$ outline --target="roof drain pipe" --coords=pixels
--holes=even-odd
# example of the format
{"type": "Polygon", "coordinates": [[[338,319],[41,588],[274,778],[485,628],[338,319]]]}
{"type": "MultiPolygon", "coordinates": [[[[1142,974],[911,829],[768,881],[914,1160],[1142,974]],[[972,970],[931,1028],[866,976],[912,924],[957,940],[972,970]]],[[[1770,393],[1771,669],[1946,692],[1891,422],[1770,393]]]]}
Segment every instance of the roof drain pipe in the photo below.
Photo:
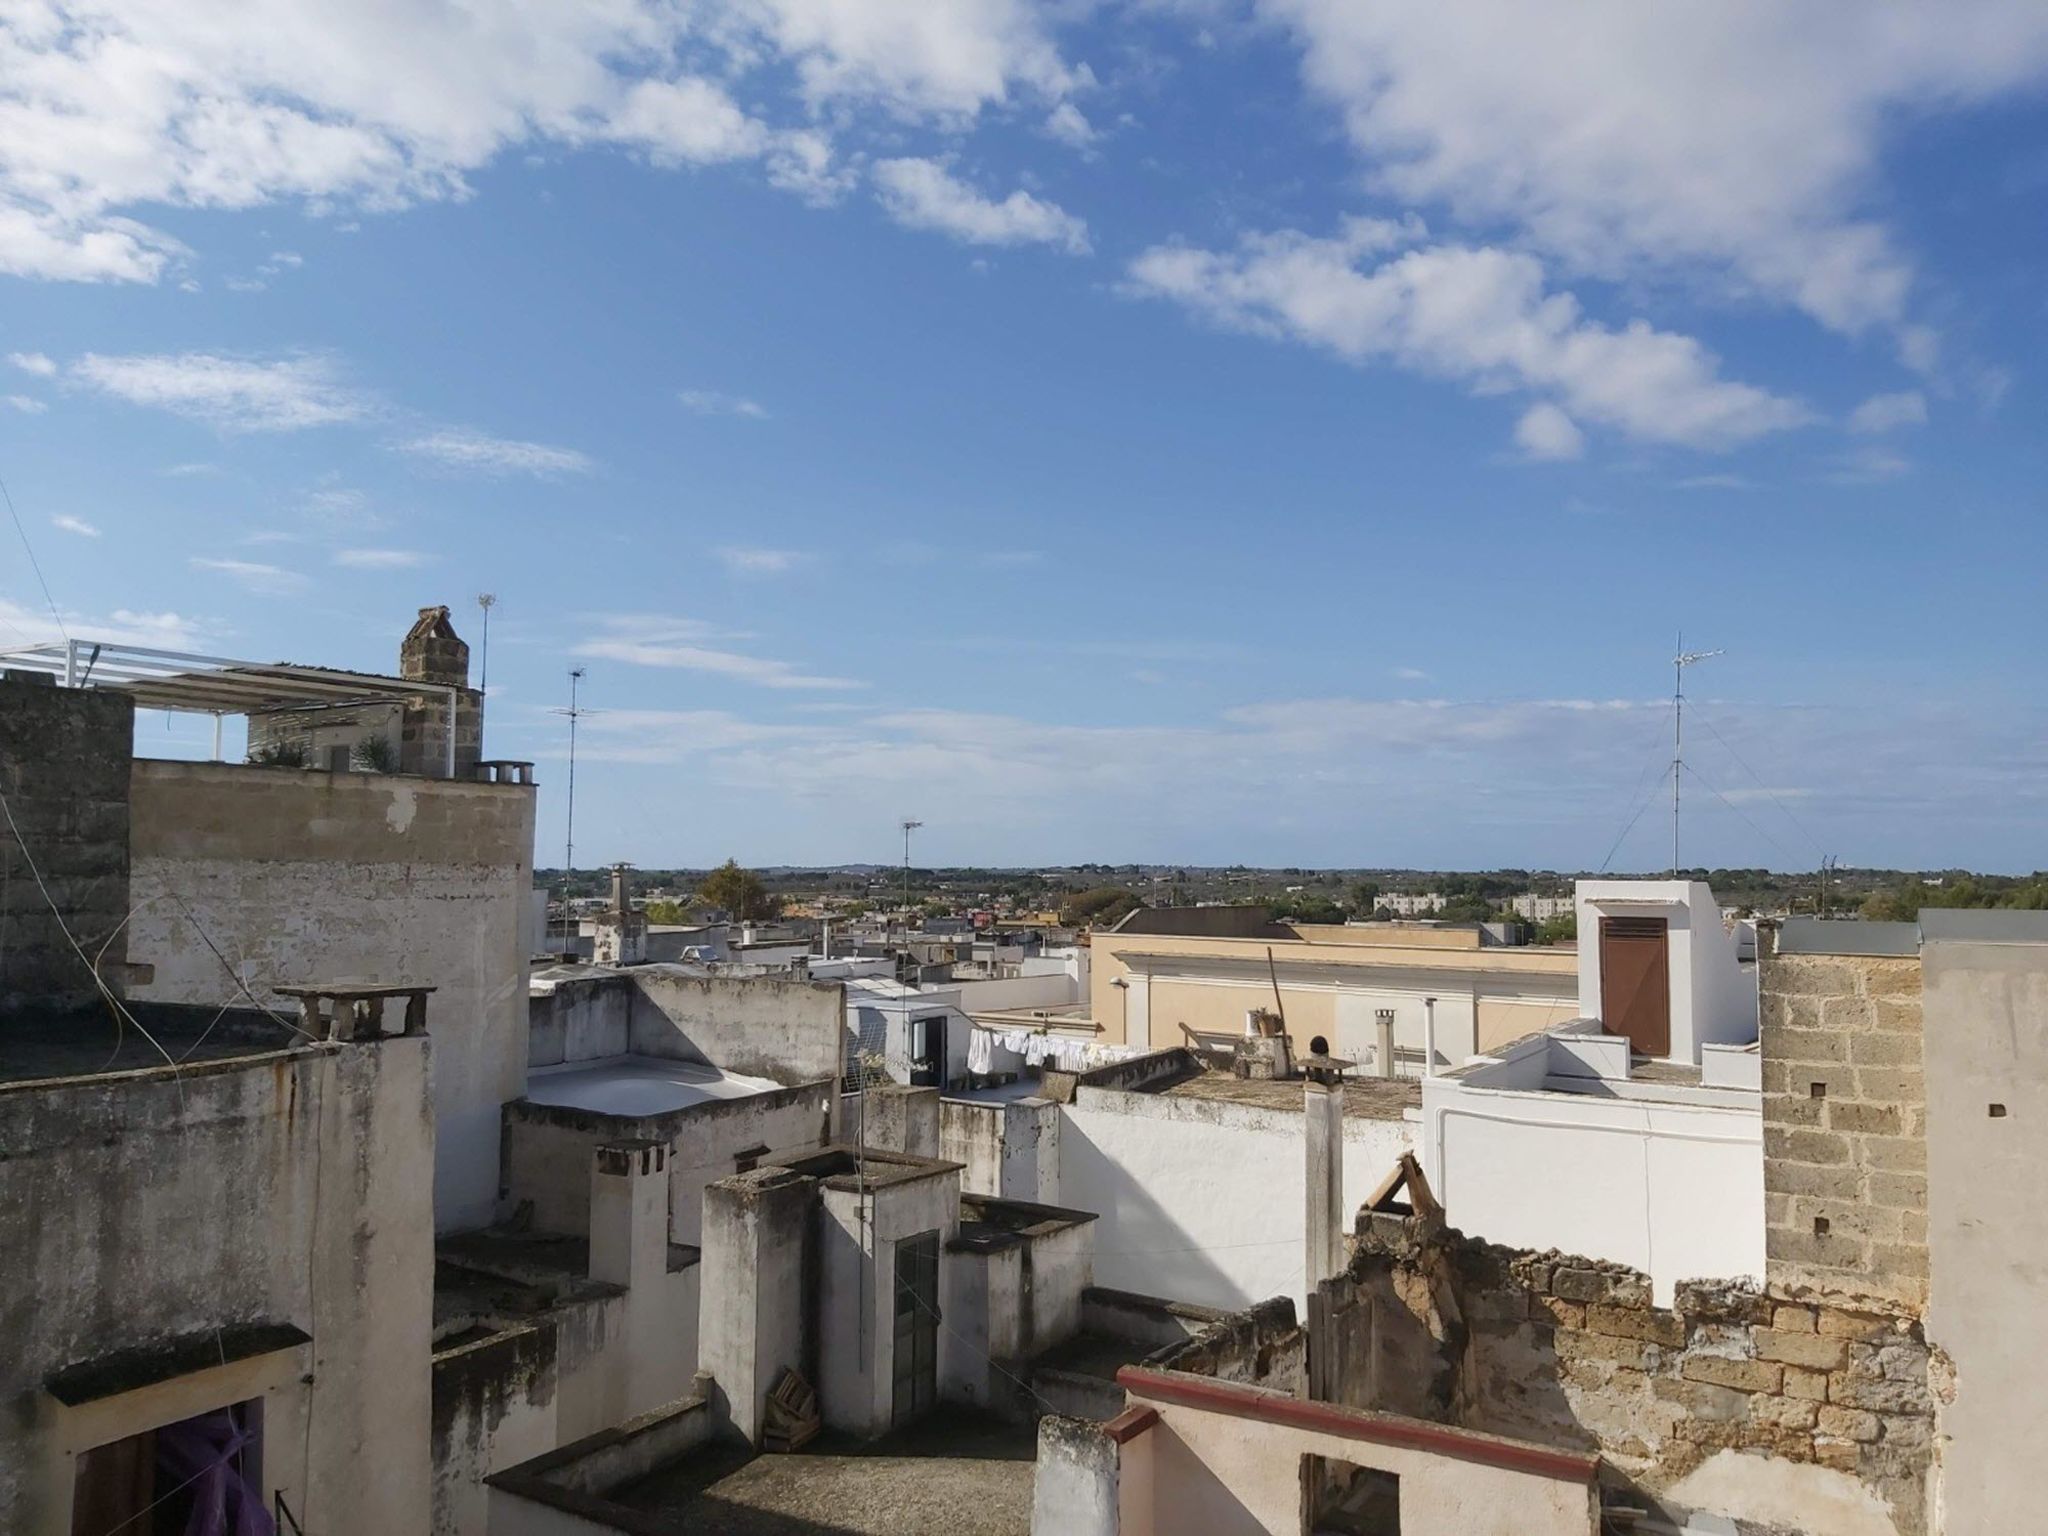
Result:
{"type": "Polygon", "coordinates": [[[1436,1046],[1436,1018],[1435,1011],[1437,1000],[1433,995],[1424,998],[1424,1044],[1425,1048],[1424,1077],[1436,1076],[1437,1051],[1436,1046]]]}

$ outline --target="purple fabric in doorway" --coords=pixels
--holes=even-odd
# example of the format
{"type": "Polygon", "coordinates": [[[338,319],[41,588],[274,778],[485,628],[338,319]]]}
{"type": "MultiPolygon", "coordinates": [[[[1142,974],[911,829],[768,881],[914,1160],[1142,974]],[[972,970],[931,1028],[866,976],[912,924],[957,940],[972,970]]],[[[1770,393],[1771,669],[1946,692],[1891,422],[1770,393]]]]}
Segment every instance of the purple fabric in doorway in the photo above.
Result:
{"type": "Polygon", "coordinates": [[[240,1423],[232,1410],[223,1409],[164,1427],[157,1432],[156,1447],[160,1485],[187,1488],[194,1501],[183,1536],[275,1536],[275,1526],[259,1490],[242,1475],[243,1453],[253,1447],[255,1434],[240,1423]]]}

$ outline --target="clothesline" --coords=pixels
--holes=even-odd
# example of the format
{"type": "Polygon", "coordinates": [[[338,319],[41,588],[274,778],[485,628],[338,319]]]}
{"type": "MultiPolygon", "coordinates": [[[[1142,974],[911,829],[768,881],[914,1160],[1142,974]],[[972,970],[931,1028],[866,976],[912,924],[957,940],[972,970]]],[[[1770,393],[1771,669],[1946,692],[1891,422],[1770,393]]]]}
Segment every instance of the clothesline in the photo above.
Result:
{"type": "Polygon", "coordinates": [[[1017,1028],[1002,1029],[978,1024],[970,1037],[967,1066],[970,1072],[985,1074],[995,1071],[994,1050],[998,1046],[1021,1057],[1027,1066],[1040,1067],[1049,1062],[1062,1071],[1081,1072],[1136,1054],[1132,1047],[1099,1043],[1093,1040],[1053,1037],[1043,1029],[1017,1028]]]}

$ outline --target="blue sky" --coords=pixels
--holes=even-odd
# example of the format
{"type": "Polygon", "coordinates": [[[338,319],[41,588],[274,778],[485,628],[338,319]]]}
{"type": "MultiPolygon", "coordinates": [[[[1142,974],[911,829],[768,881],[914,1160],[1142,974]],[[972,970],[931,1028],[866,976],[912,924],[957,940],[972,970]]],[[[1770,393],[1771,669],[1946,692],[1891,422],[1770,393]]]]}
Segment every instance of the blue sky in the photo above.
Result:
{"type": "MultiPolygon", "coordinates": [[[[212,653],[385,669],[416,607],[445,600],[475,644],[477,591],[492,590],[490,752],[542,761],[541,860],[560,857],[566,669],[586,667],[578,861],[813,863],[891,858],[899,817],[923,818],[919,859],[1659,868],[1672,635],[1728,653],[1694,672],[1688,863],[2048,865],[2041,350],[2048,324],[2048,12],[2034,2],[1587,5],[1573,30],[1510,0],[1411,10],[1323,0],[956,0],[626,0],[453,10],[156,1],[25,7],[0,26],[0,468],[67,629],[212,653]]],[[[52,631],[42,589],[10,527],[0,557],[0,644],[52,631]]],[[[145,751],[201,751],[202,724],[143,721],[145,751]]]]}

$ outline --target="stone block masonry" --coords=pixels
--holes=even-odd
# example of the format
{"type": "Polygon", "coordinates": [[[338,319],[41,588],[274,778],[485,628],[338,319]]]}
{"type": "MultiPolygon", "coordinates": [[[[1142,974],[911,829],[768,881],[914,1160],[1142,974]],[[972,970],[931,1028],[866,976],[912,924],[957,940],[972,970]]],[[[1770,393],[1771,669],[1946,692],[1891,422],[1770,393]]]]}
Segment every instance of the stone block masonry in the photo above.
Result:
{"type": "Polygon", "coordinates": [[[1767,1273],[1773,1289],[1823,1299],[1835,1294],[1879,1298],[1917,1309],[1926,1302],[1928,1278],[1926,1155],[1920,959],[1916,957],[1768,953],[1762,960],[1761,1005],[1767,1273]]]}
{"type": "Polygon", "coordinates": [[[68,689],[0,676],[0,787],[9,815],[0,818],[0,1016],[12,1011],[72,1012],[92,1006],[98,991],[72,940],[112,972],[126,959],[124,920],[129,904],[129,767],[133,738],[133,700],[116,690],[68,689]],[[50,900],[65,912],[64,925],[52,913],[50,900]]]}
{"type": "Polygon", "coordinates": [[[1751,1503],[1713,1509],[1773,1529],[1830,1529],[1821,1513],[1853,1483],[1881,1503],[1897,1536],[1923,1536],[1936,1414],[1930,1350],[1916,1316],[1878,1301],[1854,1309],[1722,1283],[1681,1283],[1671,1309],[1655,1307],[1643,1273],[1583,1258],[1494,1247],[1417,1219],[1365,1215],[1346,1275],[1323,1291],[1348,1338],[1317,1333],[1310,1345],[1360,1363],[1338,1381],[1339,1402],[1418,1415],[1602,1457],[1624,1503],[1654,1504],[1679,1517],[1704,1481],[1735,1482],[1751,1503]]]}

